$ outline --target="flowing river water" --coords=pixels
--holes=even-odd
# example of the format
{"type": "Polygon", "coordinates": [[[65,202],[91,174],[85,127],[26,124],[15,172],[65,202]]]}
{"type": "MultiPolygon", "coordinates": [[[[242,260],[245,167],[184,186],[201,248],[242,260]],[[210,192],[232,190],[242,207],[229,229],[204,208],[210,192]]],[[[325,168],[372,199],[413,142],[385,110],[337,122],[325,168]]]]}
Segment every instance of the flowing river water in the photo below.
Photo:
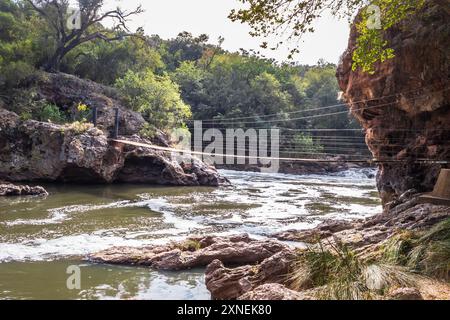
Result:
{"type": "Polygon", "coordinates": [[[204,284],[204,270],[190,270],[186,272],[159,272],[143,268],[91,264],[83,260],[86,255],[113,246],[140,246],[180,239],[193,234],[225,234],[247,233],[256,238],[263,238],[271,234],[286,230],[311,228],[325,220],[364,218],[380,212],[381,208],[374,180],[375,171],[371,169],[354,169],[331,175],[305,175],[265,174],[230,171],[220,171],[233,182],[230,187],[210,188],[157,187],[141,185],[93,185],[89,186],[59,185],[46,186],[50,194],[47,198],[0,198],[0,299],[209,299],[210,295],[204,284]],[[68,290],[66,283],[68,277],[67,268],[72,265],[79,266],[81,271],[81,290],[68,290]]]}

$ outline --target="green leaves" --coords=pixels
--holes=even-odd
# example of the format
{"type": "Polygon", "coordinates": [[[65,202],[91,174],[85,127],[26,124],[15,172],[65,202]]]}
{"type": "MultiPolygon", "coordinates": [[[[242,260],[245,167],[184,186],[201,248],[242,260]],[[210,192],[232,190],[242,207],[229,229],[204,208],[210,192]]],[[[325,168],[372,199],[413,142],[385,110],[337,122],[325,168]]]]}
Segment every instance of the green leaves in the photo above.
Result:
{"type": "Polygon", "coordinates": [[[358,33],[356,48],[353,54],[353,71],[359,69],[370,74],[375,74],[375,64],[378,62],[382,63],[387,60],[395,57],[395,53],[393,49],[389,48],[389,44],[384,38],[385,31],[393,27],[423,5],[424,1],[420,0],[403,1],[397,0],[379,0],[372,3],[379,8],[379,12],[380,28],[371,28],[369,21],[374,13],[366,8],[360,12],[361,20],[356,26],[358,33]]]}
{"type": "Polygon", "coordinates": [[[179,87],[167,76],[157,76],[150,70],[139,73],[128,71],[124,77],[116,80],[116,86],[124,97],[128,104],[132,109],[141,113],[150,125],[159,129],[172,129],[183,125],[184,121],[191,116],[190,107],[183,102],[180,96],[179,87]]]}
{"type": "MultiPolygon", "coordinates": [[[[346,17],[350,20],[362,9],[361,13],[362,19],[357,25],[359,36],[357,40],[357,47],[353,56],[353,70],[361,69],[363,72],[374,73],[374,65],[378,62],[383,62],[394,57],[395,53],[383,38],[383,33],[400,22],[418,9],[424,4],[425,0],[380,0],[370,1],[371,9],[376,8],[376,10],[367,11],[367,1],[361,0],[307,0],[240,0],[247,5],[244,9],[232,10],[229,16],[230,20],[248,24],[251,29],[250,35],[257,37],[277,36],[286,39],[277,43],[276,48],[284,42],[299,38],[306,33],[314,32],[313,24],[321,15],[325,7],[334,15],[340,18],[346,17]],[[375,19],[380,21],[381,29],[368,28],[368,19],[375,19]],[[380,17],[372,15],[380,13],[380,17]]],[[[294,47],[287,58],[292,59],[295,54],[299,52],[298,48],[294,47]]],[[[264,41],[261,46],[265,49],[269,47],[268,41],[264,41]]]]}

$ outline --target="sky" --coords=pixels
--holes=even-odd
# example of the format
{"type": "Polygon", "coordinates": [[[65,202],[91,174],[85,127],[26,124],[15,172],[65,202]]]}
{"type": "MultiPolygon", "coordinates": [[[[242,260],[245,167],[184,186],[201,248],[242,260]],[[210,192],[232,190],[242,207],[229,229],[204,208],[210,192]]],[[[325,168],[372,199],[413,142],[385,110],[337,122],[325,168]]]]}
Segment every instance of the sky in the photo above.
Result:
{"type": "MultiPolygon", "coordinates": [[[[259,46],[263,40],[259,38],[252,38],[249,34],[250,29],[247,25],[231,21],[227,17],[231,9],[243,7],[238,0],[105,0],[105,9],[112,8],[119,6],[123,9],[133,9],[141,4],[145,12],[132,18],[129,22],[132,30],[142,26],[148,35],[157,34],[163,39],[174,38],[182,31],[189,31],[195,36],[204,33],[209,34],[211,43],[216,43],[219,36],[223,36],[225,40],[222,46],[226,50],[234,52],[242,48],[247,50],[252,49],[259,51],[265,56],[281,62],[286,60],[289,52],[289,46],[285,45],[277,50],[262,50],[259,46]]],[[[303,64],[316,64],[319,59],[323,59],[328,62],[337,63],[340,56],[344,51],[347,45],[349,32],[349,25],[345,19],[340,21],[331,16],[326,14],[314,24],[316,30],[313,34],[305,35],[297,46],[301,52],[294,57],[294,61],[303,64]]],[[[291,47],[295,44],[291,43],[291,47]]]]}

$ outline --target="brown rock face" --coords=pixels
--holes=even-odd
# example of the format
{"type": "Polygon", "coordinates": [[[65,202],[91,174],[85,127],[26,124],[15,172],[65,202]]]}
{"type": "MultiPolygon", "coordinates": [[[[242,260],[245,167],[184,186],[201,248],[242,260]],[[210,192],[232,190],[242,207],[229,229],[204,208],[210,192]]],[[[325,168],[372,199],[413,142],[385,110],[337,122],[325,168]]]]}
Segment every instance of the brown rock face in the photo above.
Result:
{"type": "Polygon", "coordinates": [[[384,204],[391,202],[408,190],[414,189],[418,192],[427,192],[432,190],[441,168],[450,165],[416,163],[417,159],[450,160],[450,97],[449,82],[450,14],[448,8],[448,1],[430,0],[419,12],[385,33],[384,37],[395,51],[395,58],[376,65],[375,75],[352,70],[352,54],[356,46],[357,32],[355,27],[352,28],[348,47],[337,70],[338,81],[352,112],[366,130],[366,141],[375,158],[382,160],[406,160],[405,162],[381,164],[377,180],[380,193],[384,204]]]}
{"type": "MultiPolygon", "coordinates": [[[[216,170],[193,158],[192,165],[189,171],[185,170],[166,153],[143,148],[111,143],[103,132],[95,128],[80,129],[35,121],[21,121],[15,113],[0,109],[0,179],[16,182],[25,181],[53,181],[91,183],[103,183],[120,182],[191,186],[202,185],[217,186],[227,181],[218,174],[216,170]]],[[[150,144],[152,142],[140,139],[144,143],[150,144]]]]}
{"type": "Polygon", "coordinates": [[[415,288],[398,288],[394,290],[393,290],[388,293],[388,300],[423,300],[423,298],[419,290],[415,288]]]}
{"type": "Polygon", "coordinates": [[[283,284],[287,282],[288,275],[291,265],[295,258],[295,252],[287,248],[264,259],[260,264],[255,266],[249,265],[242,266],[235,268],[226,268],[220,260],[216,260],[209,264],[206,270],[206,285],[211,294],[213,299],[220,300],[230,300],[235,299],[253,290],[259,286],[268,283],[276,283],[283,284]]]}
{"type": "Polygon", "coordinates": [[[286,248],[286,246],[276,241],[258,241],[250,239],[247,234],[223,238],[217,237],[190,238],[185,242],[159,246],[151,246],[142,248],[124,247],[119,247],[108,249],[92,255],[88,258],[92,261],[102,263],[126,265],[141,265],[163,270],[183,270],[198,267],[204,267],[217,259],[228,265],[235,265],[254,264],[263,260],[286,248]]]}
{"type": "Polygon", "coordinates": [[[46,190],[43,187],[39,186],[31,187],[33,186],[23,185],[16,185],[6,182],[1,182],[0,180],[0,196],[47,196],[48,194],[46,190]]]}
{"type": "Polygon", "coordinates": [[[252,291],[248,292],[237,299],[239,300],[252,301],[273,301],[296,300],[311,300],[315,298],[306,294],[291,290],[280,284],[271,283],[269,284],[261,285],[252,291]]]}
{"type": "Polygon", "coordinates": [[[145,121],[141,114],[134,112],[126,107],[116,90],[110,87],[99,84],[90,80],[82,79],[72,75],[61,73],[41,73],[34,81],[34,86],[38,92],[38,98],[53,102],[61,109],[65,110],[73,116],[76,112],[76,105],[79,103],[87,104],[90,108],[96,107],[98,111],[98,128],[106,132],[112,132],[114,125],[114,108],[119,108],[119,134],[124,135],[130,135],[138,133],[143,128],[145,121]]]}

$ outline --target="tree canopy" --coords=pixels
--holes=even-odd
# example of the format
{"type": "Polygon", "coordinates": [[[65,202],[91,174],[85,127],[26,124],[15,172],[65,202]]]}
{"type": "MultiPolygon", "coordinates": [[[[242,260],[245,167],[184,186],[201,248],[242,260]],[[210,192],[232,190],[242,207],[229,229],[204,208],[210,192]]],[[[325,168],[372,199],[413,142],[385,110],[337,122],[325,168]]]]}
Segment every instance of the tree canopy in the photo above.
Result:
{"type": "MultiPolygon", "coordinates": [[[[267,37],[271,35],[276,35],[278,39],[286,38],[287,41],[301,38],[303,34],[314,31],[314,22],[327,11],[340,18],[353,19],[358,12],[361,18],[357,25],[359,36],[356,50],[353,59],[353,69],[360,68],[364,71],[373,73],[374,62],[381,61],[394,57],[394,52],[383,38],[383,32],[401,21],[423,5],[424,0],[375,0],[371,1],[363,0],[238,0],[247,6],[243,9],[233,10],[228,17],[233,21],[237,21],[248,24],[251,28],[251,35],[257,37],[267,37]]],[[[284,42],[282,40],[270,45],[266,40],[261,44],[262,48],[270,48],[275,50],[284,42]]],[[[301,51],[297,42],[288,58],[301,51]]]]}
{"type": "Polygon", "coordinates": [[[136,36],[136,33],[130,33],[127,24],[127,19],[132,16],[143,12],[140,6],[131,11],[125,11],[118,7],[116,9],[103,12],[104,0],[77,0],[77,5],[76,10],[73,10],[71,16],[70,3],[68,0],[26,0],[26,3],[41,16],[48,26],[55,41],[55,45],[54,52],[45,66],[48,71],[59,71],[62,59],[72,50],[82,44],[97,39],[110,42],[119,40],[129,36],[136,36]],[[113,30],[106,29],[100,24],[108,18],[114,22],[115,26],[113,30]]]}

